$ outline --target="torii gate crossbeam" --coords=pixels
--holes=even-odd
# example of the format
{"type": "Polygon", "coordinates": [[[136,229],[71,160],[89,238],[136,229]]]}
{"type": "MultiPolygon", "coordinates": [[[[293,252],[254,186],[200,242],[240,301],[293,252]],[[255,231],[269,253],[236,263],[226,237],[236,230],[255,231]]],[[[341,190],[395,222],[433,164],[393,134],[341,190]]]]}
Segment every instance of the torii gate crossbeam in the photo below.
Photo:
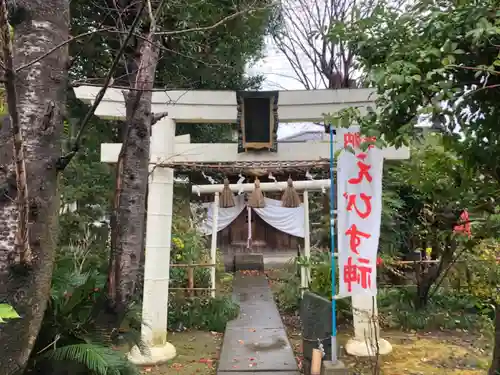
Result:
{"type": "MultiPolygon", "coordinates": [[[[146,236],[146,254],[143,302],[143,315],[142,338],[150,350],[142,354],[138,348],[134,348],[128,356],[132,362],[141,365],[151,365],[166,362],[176,355],[175,348],[167,342],[168,299],[174,171],[162,164],[172,161],[220,162],[250,160],[316,160],[329,158],[328,145],[324,143],[290,143],[279,145],[277,153],[252,154],[248,153],[236,154],[236,144],[191,144],[185,139],[175,137],[176,122],[183,123],[236,123],[237,112],[235,91],[201,91],[175,90],[173,91],[154,91],[152,99],[152,112],[157,113],[168,112],[169,116],[161,120],[152,127],[148,197],[148,206],[146,236]]],[[[325,113],[336,112],[347,107],[358,107],[363,111],[372,104],[375,98],[373,89],[343,89],[339,90],[280,91],[279,122],[322,121],[325,113]]],[[[125,118],[125,105],[121,90],[109,88],[94,114],[106,118],[125,118]]],[[[121,144],[102,144],[101,149],[101,161],[109,163],[116,163],[121,144]]],[[[101,87],[87,86],[75,87],[75,94],[79,99],[93,103],[101,87]]],[[[395,149],[387,148],[386,159],[409,159],[408,148],[395,149]]]]}

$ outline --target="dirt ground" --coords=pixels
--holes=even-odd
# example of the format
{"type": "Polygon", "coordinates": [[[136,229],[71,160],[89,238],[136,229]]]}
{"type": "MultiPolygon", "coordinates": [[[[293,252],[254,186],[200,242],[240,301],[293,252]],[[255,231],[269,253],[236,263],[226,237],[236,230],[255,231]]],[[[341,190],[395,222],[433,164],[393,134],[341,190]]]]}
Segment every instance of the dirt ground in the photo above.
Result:
{"type": "MultiPolygon", "coordinates": [[[[383,375],[486,375],[491,357],[492,341],[487,338],[460,331],[453,332],[407,333],[396,331],[387,331],[382,333],[382,337],[386,338],[393,346],[393,352],[379,359],[383,375]]],[[[223,335],[218,333],[195,331],[188,331],[180,333],[169,333],[168,339],[177,349],[177,357],[165,365],[143,369],[143,374],[160,375],[214,375],[216,371],[223,335]]],[[[287,328],[289,338],[296,355],[297,362],[300,368],[302,361],[302,339],[300,333],[300,322],[298,317],[282,316],[283,320],[287,328]]],[[[341,352],[341,359],[358,375],[371,375],[370,368],[372,364],[368,361],[360,361],[341,352]]],[[[346,342],[352,329],[344,327],[339,334],[339,340],[341,344],[346,342]]]]}
{"type": "Polygon", "coordinates": [[[216,333],[196,331],[187,331],[180,333],[169,333],[168,339],[175,347],[177,351],[177,357],[167,364],[153,367],[145,367],[141,373],[155,375],[211,375],[216,373],[217,362],[222,342],[222,334],[216,333]]]}
{"type": "MultiPolygon", "coordinates": [[[[384,331],[381,335],[393,345],[393,352],[379,359],[382,375],[486,375],[489,366],[493,344],[492,339],[464,331],[447,332],[435,332],[423,333],[419,332],[409,333],[394,331],[384,331]]],[[[289,339],[294,349],[299,367],[301,367],[302,353],[302,341],[300,333],[300,322],[297,316],[281,316],[287,328],[289,339]]],[[[344,362],[358,375],[371,374],[370,368],[374,365],[368,361],[361,361],[349,356],[341,350],[339,354],[344,362]]],[[[352,327],[339,327],[339,341],[341,345],[348,340],[352,331],[352,327]]],[[[273,278],[282,275],[283,270],[269,270],[267,275],[273,278]]],[[[273,292],[277,290],[278,283],[272,281],[271,286],[273,292]]]]}
{"type": "MultiPolygon", "coordinates": [[[[379,359],[383,375],[485,375],[488,369],[492,346],[491,341],[483,337],[473,336],[466,332],[411,333],[405,333],[394,331],[381,333],[393,346],[393,352],[379,359]]],[[[298,321],[295,317],[284,317],[290,341],[294,349],[300,368],[302,356],[302,343],[298,321]]],[[[340,352],[341,358],[356,374],[371,374],[370,368],[374,365],[368,361],[361,361],[340,352]]],[[[349,335],[345,333],[339,333],[339,340],[341,344],[348,341],[349,335]]]]}
{"type": "MultiPolygon", "coordinates": [[[[216,373],[217,363],[222,343],[223,333],[209,332],[194,330],[189,330],[184,332],[168,332],[168,341],[173,344],[177,351],[177,356],[171,361],[164,365],[143,368],[141,372],[144,374],[159,375],[211,375],[216,373]]],[[[222,273],[217,275],[217,293],[219,296],[231,294],[232,289],[232,274],[222,273]]]]}
{"type": "MultiPolygon", "coordinates": [[[[485,338],[471,336],[462,332],[441,332],[436,334],[385,332],[383,337],[389,340],[393,346],[393,351],[390,355],[379,358],[383,375],[486,375],[489,364],[491,347],[485,338]]],[[[222,334],[196,331],[190,331],[179,333],[169,333],[169,340],[176,348],[178,354],[176,358],[167,364],[155,367],[144,368],[142,372],[146,374],[157,375],[212,375],[216,373],[217,362],[222,342],[222,334]]],[[[300,368],[302,356],[302,344],[300,332],[290,320],[294,319],[285,319],[290,340],[295,352],[298,363],[300,368]]],[[[342,360],[357,374],[370,374],[370,362],[358,361],[344,354],[342,360]]],[[[348,335],[342,334],[339,338],[343,343],[348,339],[348,335]]]]}

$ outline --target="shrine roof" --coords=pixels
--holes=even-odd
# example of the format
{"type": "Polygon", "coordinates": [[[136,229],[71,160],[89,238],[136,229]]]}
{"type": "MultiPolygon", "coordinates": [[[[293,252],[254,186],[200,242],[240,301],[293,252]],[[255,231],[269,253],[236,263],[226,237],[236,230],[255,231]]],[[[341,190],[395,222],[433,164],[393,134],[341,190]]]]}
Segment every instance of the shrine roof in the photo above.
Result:
{"type": "Polygon", "coordinates": [[[227,174],[231,174],[246,173],[258,176],[266,175],[270,172],[275,174],[305,172],[308,170],[329,170],[329,160],[325,159],[314,161],[241,161],[217,163],[183,162],[164,163],[163,165],[174,169],[178,172],[219,172],[227,174]]]}

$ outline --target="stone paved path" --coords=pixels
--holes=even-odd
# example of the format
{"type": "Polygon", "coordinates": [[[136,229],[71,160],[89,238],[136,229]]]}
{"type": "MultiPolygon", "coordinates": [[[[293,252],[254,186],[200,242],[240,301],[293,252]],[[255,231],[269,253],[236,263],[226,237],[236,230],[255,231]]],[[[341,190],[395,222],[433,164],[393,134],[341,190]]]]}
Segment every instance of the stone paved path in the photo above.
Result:
{"type": "Polygon", "coordinates": [[[217,374],[221,375],[249,375],[253,374],[268,375],[274,374],[281,375],[300,375],[294,356],[293,350],[287,337],[286,332],[272,295],[267,279],[262,275],[246,275],[236,272],[233,284],[233,294],[240,306],[240,314],[238,318],[228,323],[225,334],[217,374]]]}

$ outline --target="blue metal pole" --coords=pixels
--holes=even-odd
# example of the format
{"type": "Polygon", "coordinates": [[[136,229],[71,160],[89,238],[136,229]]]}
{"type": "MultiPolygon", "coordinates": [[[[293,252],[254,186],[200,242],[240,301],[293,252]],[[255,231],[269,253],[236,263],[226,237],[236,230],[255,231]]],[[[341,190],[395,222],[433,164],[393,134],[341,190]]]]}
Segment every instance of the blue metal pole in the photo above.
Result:
{"type": "Polygon", "coordinates": [[[336,292],[336,272],[335,249],[335,228],[334,223],[335,217],[334,212],[335,206],[334,202],[336,194],[335,193],[335,182],[334,159],[334,129],[332,124],[330,124],[330,197],[330,227],[331,249],[331,273],[332,303],[331,301],[332,314],[331,318],[332,322],[331,348],[332,356],[332,363],[337,363],[337,337],[336,314],[336,302],[335,298],[336,292]]]}

